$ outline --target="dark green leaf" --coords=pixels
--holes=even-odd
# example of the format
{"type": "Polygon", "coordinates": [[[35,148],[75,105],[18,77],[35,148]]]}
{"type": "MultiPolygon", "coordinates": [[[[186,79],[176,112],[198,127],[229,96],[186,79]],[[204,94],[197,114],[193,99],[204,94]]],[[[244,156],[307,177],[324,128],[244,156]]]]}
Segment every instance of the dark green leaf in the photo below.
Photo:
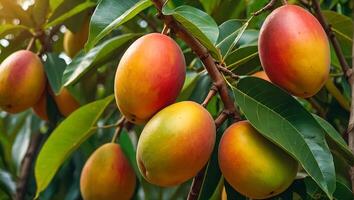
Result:
{"type": "Polygon", "coordinates": [[[62,85],[62,79],[63,73],[66,67],[66,65],[65,61],[61,58],[60,58],[58,54],[53,53],[49,53],[45,55],[47,55],[47,58],[44,64],[44,66],[48,80],[52,90],[57,94],[59,93],[62,85]]]}
{"type": "Polygon", "coordinates": [[[187,71],[186,78],[182,89],[176,101],[183,101],[188,100],[192,93],[195,87],[200,76],[200,74],[196,72],[192,71],[187,71]]]}
{"type": "Polygon", "coordinates": [[[128,21],[144,10],[152,5],[152,2],[149,0],[135,1],[137,0],[123,0],[125,1],[117,0],[102,0],[97,7],[91,19],[90,28],[90,32],[88,41],[85,48],[86,50],[90,50],[94,46],[102,39],[112,31],[124,23],[128,21]]]}
{"type": "Polygon", "coordinates": [[[330,24],[332,29],[339,41],[343,52],[346,57],[351,57],[351,53],[353,40],[352,38],[353,34],[353,23],[352,19],[346,16],[332,11],[326,10],[322,11],[322,12],[326,19],[327,23],[329,23],[330,24]]]}
{"type": "Polygon", "coordinates": [[[258,54],[258,48],[255,44],[251,46],[244,46],[237,49],[230,53],[225,62],[228,68],[237,74],[242,75],[248,74],[255,71],[261,66],[258,54]]]}
{"type": "Polygon", "coordinates": [[[119,139],[119,143],[121,146],[123,151],[129,160],[139,180],[141,180],[142,177],[138,168],[136,160],[136,151],[134,147],[130,138],[129,137],[127,132],[122,132],[119,139]]]}
{"type": "Polygon", "coordinates": [[[273,142],[280,146],[300,162],[302,166],[327,195],[331,199],[335,189],[335,172],[333,159],[325,139],[325,135],[322,128],[313,117],[310,113],[305,110],[295,99],[285,92],[272,84],[259,78],[248,77],[240,80],[234,90],[236,101],[244,113],[246,117],[258,131],[273,142]]]}
{"type": "Polygon", "coordinates": [[[106,41],[98,46],[92,49],[87,53],[85,54],[82,52],[74,58],[74,60],[69,64],[64,73],[63,78],[63,85],[68,86],[74,83],[87,72],[94,67],[99,63],[101,64],[108,59],[111,59],[115,54],[118,49],[132,39],[137,37],[142,34],[124,34],[126,35],[121,35],[110,39],[106,41]]]}
{"type": "Polygon", "coordinates": [[[102,100],[99,100],[81,107],[75,111],[67,118],[53,131],[48,139],[43,146],[36,161],[35,168],[35,175],[37,187],[36,197],[46,188],[59,168],[63,163],[80,145],[83,142],[94,133],[96,124],[99,118],[105,109],[114,98],[110,96],[102,100]]]}
{"type": "Polygon", "coordinates": [[[181,6],[174,9],[169,8],[166,5],[163,9],[163,15],[171,15],[181,24],[209,50],[215,59],[220,60],[220,55],[219,51],[215,46],[217,40],[219,35],[219,30],[217,25],[215,21],[207,14],[200,10],[190,6],[181,6]]]}
{"type": "Polygon", "coordinates": [[[335,146],[337,151],[340,151],[340,155],[344,156],[351,164],[352,166],[354,163],[354,156],[348,147],[345,141],[332,125],[320,117],[316,115],[313,115],[322,128],[325,130],[328,136],[329,140],[331,140],[331,144],[333,143],[335,146]]]}
{"type": "MultiPolygon", "coordinates": [[[[236,44],[241,38],[249,23],[249,21],[248,21],[242,25],[242,26],[231,33],[229,34],[217,44],[217,46],[221,51],[222,56],[223,54],[223,60],[225,60],[236,44]]],[[[226,25],[222,25],[223,27],[228,26],[229,26],[229,23],[225,22],[227,23],[226,25]]]]}

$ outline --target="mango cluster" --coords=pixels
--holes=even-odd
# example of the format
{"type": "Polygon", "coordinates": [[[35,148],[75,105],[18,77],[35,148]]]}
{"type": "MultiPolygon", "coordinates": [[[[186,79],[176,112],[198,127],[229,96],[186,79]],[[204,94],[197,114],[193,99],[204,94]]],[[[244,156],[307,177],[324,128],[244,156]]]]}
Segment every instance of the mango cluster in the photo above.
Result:
{"type": "MultiPolygon", "coordinates": [[[[212,116],[200,105],[191,101],[175,102],[182,88],[186,76],[184,55],[178,45],[168,36],[156,33],[152,33],[137,39],[127,50],[122,57],[117,69],[115,79],[115,95],[116,103],[120,111],[129,122],[136,124],[145,124],[137,145],[136,163],[141,174],[148,182],[162,187],[178,185],[194,177],[207,163],[215,146],[216,127],[212,116]]],[[[327,38],[321,26],[315,18],[301,7],[287,5],[274,10],[266,19],[260,33],[259,44],[260,59],[264,70],[253,75],[278,85],[292,94],[301,97],[308,97],[317,93],[327,79],[329,71],[329,47],[327,38]]],[[[269,198],[279,194],[287,189],[295,179],[298,169],[298,162],[284,150],[269,140],[253,127],[249,121],[239,121],[227,128],[222,136],[218,149],[218,160],[222,174],[235,190],[248,197],[255,199],[269,198]]],[[[81,191],[85,200],[96,199],[131,199],[135,186],[135,173],[118,144],[106,144],[95,151],[86,163],[81,176],[81,191]]]]}

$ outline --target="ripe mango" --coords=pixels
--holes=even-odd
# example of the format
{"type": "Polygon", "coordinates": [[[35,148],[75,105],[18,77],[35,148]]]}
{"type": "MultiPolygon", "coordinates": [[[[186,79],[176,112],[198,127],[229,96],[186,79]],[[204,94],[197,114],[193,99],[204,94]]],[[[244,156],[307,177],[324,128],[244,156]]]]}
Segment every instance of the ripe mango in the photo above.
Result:
{"type": "Polygon", "coordinates": [[[20,50],[12,54],[5,59],[0,66],[0,107],[1,109],[10,113],[17,113],[25,110],[37,103],[43,92],[45,87],[46,81],[44,69],[41,61],[38,56],[30,51],[26,50],[20,50]]]}
{"type": "MultiPolygon", "coordinates": [[[[53,98],[55,102],[60,113],[65,117],[69,116],[75,110],[81,106],[78,102],[70,93],[67,88],[63,88],[58,95],[54,95],[52,91],[49,92],[50,94],[53,98]]],[[[46,92],[44,92],[41,97],[39,101],[32,107],[34,112],[42,119],[44,120],[48,120],[47,109],[47,99],[46,92]]]]}
{"type": "Polygon", "coordinates": [[[102,146],[95,151],[89,158],[85,164],[81,174],[80,183],[80,188],[82,196],[84,200],[129,200],[133,196],[136,184],[136,176],[133,169],[130,164],[128,160],[125,156],[119,144],[109,143],[102,146]]]}
{"type": "Polygon", "coordinates": [[[78,101],[71,95],[68,89],[64,88],[60,91],[59,95],[53,95],[54,99],[55,102],[61,114],[66,117],[68,116],[74,111],[78,108],[80,107],[80,105],[78,101]]]}
{"type": "Polygon", "coordinates": [[[274,10],[265,20],[260,31],[258,46],[260,61],[267,75],[273,83],[283,88],[292,94],[296,96],[305,98],[310,97],[317,93],[325,83],[329,75],[330,59],[330,50],[327,36],[321,25],[314,16],[304,9],[298,6],[292,5],[285,5],[274,10]]]}
{"type": "Polygon", "coordinates": [[[66,31],[64,34],[64,38],[63,43],[64,52],[70,57],[73,58],[80,50],[84,48],[86,41],[87,43],[89,32],[89,20],[85,20],[81,28],[82,29],[77,32],[73,32],[68,29],[66,31]]]}
{"type": "Polygon", "coordinates": [[[174,103],[184,83],[186,73],[184,56],[181,50],[174,40],[165,35],[157,33],[153,33],[144,36],[135,41],[127,50],[122,57],[118,66],[115,77],[115,96],[117,105],[121,112],[131,123],[141,124],[146,123],[156,112],[170,104],[174,103]]]}
{"type": "Polygon", "coordinates": [[[276,195],[287,189],[293,181],[296,175],[298,167],[298,162],[285,152],[285,151],[268,140],[263,136],[247,121],[241,121],[233,124],[225,131],[220,141],[218,154],[219,164],[221,170],[224,177],[232,186],[235,190],[244,195],[254,199],[265,199],[276,195]]]}
{"type": "Polygon", "coordinates": [[[161,186],[172,186],[180,184],[195,176],[198,172],[208,161],[213,149],[215,141],[215,125],[212,117],[205,108],[194,102],[186,101],[173,104],[163,109],[153,116],[143,129],[138,142],[137,151],[137,161],[140,172],[147,181],[153,184],[161,186]]]}
{"type": "Polygon", "coordinates": [[[269,82],[271,82],[269,78],[265,72],[263,71],[257,71],[259,72],[254,72],[256,73],[252,74],[252,76],[260,78],[269,82]]]}

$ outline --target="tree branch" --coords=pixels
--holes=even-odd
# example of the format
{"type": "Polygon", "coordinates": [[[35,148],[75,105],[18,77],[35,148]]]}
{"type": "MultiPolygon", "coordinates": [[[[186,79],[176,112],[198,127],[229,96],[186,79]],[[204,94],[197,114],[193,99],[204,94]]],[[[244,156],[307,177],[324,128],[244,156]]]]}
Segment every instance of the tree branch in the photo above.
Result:
{"type": "Polygon", "coordinates": [[[31,139],[29,146],[21,164],[20,175],[17,184],[15,199],[16,200],[24,200],[26,196],[26,191],[28,187],[27,187],[31,171],[32,165],[33,164],[37,154],[37,152],[41,144],[45,134],[37,133],[31,139]]]}
{"type": "Polygon", "coordinates": [[[320,5],[318,1],[319,0],[312,0],[313,5],[312,6],[316,15],[317,18],[326,32],[332,44],[335,51],[337,57],[339,61],[344,74],[349,78],[350,74],[351,76],[351,71],[349,66],[345,58],[339,43],[334,33],[331,28],[331,27],[326,21],[324,16],[321,11],[320,5]]]}
{"type": "Polygon", "coordinates": [[[212,98],[213,97],[216,95],[217,91],[217,89],[215,85],[213,85],[210,89],[210,90],[207,96],[201,105],[204,107],[206,107],[212,98]]]}
{"type": "MultiPolygon", "coordinates": [[[[215,120],[217,127],[221,124],[226,120],[228,116],[232,116],[235,119],[240,119],[240,116],[235,107],[233,100],[229,95],[227,86],[225,81],[222,75],[219,71],[217,65],[215,61],[212,57],[207,49],[192,35],[171,16],[163,15],[161,12],[165,2],[164,0],[152,0],[159,13],[159,18],[163,20],[166,25],[193,50],[203,63],[205,68],[206,69],[214,84],[217,89],[221,99],[224,105],[224,110],[221,117],[215,120]]],[[[201,170],[195,178],[191,187],[191,190],[189,194],[188,199],[189,200],[197,199],[202,185],[198,183],[204,182],[203,181],[205,170],[201,170]]]]}

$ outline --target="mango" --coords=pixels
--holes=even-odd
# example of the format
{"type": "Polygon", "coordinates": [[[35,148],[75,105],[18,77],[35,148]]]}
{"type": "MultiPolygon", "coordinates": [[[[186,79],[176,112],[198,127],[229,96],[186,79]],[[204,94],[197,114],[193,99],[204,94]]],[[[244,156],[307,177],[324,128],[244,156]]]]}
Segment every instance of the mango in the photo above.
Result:
{"type": "Polygon", "coordinates": [[[298,6],[292,5],[284,5],[274,10],[265,20],[260,31],[258,45],[259,55],[262,66],[272,83],[276,84],[296,96],[306,98],[315,95],[322,87],[325,83],[329,75],[330,63],[330,50],[327,36],[321,25],[314,16],[304,9],[298,6]]]}
{"type": "Polygon", "coordinates": [[[89,158],[85,164],[81,174],[80,183],[80,188],[82,196],[84,200],[114,200],[118,199],[123,200],[129,200],[133,196],[136,185],[136,175],[128,160],[121,149],[120,145],[112,143],[108,143],[97,149],[89,158]]]}
{"type": "Polygon", "coordinates": [[[174,186],[182,183],[195,176],[203,167],[208,161],[213,149],[215,141],[215,135],[216,129],[212,116],[201,106],[195,102],[187,101],[173,104],[163,109],[153,116],[145,126],[139,138],[137,149],[137,161],[140,172],[147,181],[153,184],[161,186],[174,186]]]}
{"type": "Polygon", "coordinates": [[[0,108],[5,111],[11,113],[16,113],[24,111],[32,106],[37,103],[43,92],[45,87],[46,81],[44,69],[41,61],[38,56],[30,51],[26,50],[20,50],[12,54],[5,59],[0,66],[0,108]]]}
{"type": "Polygon", "coordinates": [[[271,82],[269,78],[265,72],[263,71],[260,71],[256,72],[253,74],[251,76],[260,78],[269,82],[271,82]]]}
{"type": "Polygon", "coordinates": [[[89,32],[89,19],[85,20],[81,28],[78,32],[73,32],[68,29],[66,31],[64,34],[64,38],[63,43],[64,52],[70,57],[72,58],[76,56],[76,55],[80,50],[84,48],[86,41],[87,43],[89,32]]]}
{"type": "Polygon", "coordinates": [[[49,119],[47,112],[47,95],[45,91],[44,91],[40,98],[40,99],[32,108],[33,112],[40,118],[43,120],[48,121],[49,119]]]}
{"type": "Polygon", "coordinates": [[[293,181],[296,175],[298,167],[298,162],[285,152],[285,151],[268,140],[263,136],[247,121],[241,121],[235,123],[226,129],[220,141],[218,155],[219,164],[222,174],[235,190],[244,195],[253,199],[265,199],[279,194],[287,189],[293,181]]]}
{"type": "MultiPolygon", "coordinates": [[[[67,88],[63,88],[58,95],[56,95],[51,91],[49,91],[49,93],[53,98],[55,102],[60,113],[65,117],[69,116],[75,110],[81,106],[78,102],[70,93],[67,88]]],[[[47,99],[46,92],[44,92],[41,97],[39,101],[32,107],[33,111],[42,119],[47,121],[49,119],[47,113],[47,99]]]]}
{"type": "Polygon", "coordinates": [[[157,112],[163,108],[175,102],[178,95],[182,88],[185,79],[186,73],[184,56],[181,50],[174,40],[165,35],[157,33],[152,33],[141,37],[134,42],[127,50],[122,57],[118,66],[115,77],[115,96],[117,105],[122,114],[131,122],[137,124],[141,124],[145,123],[157,112]]]}
{"type": "Polygon", "coordinates": [[[60,112],[63,116],[67,117],[74,111],[78,108],[80,107],[80,105],[78,101],[71,95],[68,89],[64,88],[60,91],[59,95],[53,95],[54,99],[55,102],[60,112]]]}

